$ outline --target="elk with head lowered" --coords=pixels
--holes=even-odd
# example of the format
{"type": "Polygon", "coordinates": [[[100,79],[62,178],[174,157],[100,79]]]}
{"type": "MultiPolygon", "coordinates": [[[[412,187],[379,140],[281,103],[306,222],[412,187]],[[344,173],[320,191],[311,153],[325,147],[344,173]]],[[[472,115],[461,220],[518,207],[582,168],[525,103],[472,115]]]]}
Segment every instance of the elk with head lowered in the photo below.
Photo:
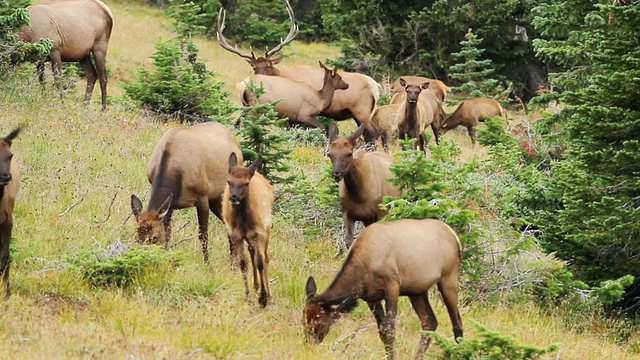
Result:
{"type": "Polygon", "coordinates": [[[247,243],[253,270],[254,290],[260,290],[259,303],[262,307],[266,307],[268,300],[271,296],[268,273],[269,257],[267,252],[272,223],[272,209],[274,201],[274,194],[272,186],[264,176],[257,172],[262,163],[262,158],[258,157],[248,168],[238,163],[236,155],[232,152],[229,158],[229,174],[222,201],[222,213],[231,247],[232,264],[234,268],[239,266],[243,275],[246,297],[250,295],[247,276],[247,264],[244,252],[244,242],[247,243]]]}
{"type": "Polygon", "coordinates": [[[147,178],[152,185],[150,199],[146,210],[142,211],[142,201],[134,195],[131,196],[131,207],[137,221],[139,241],[167,246],[171,231],[171,216],[174,209],[196,207],[199,227],[199,236],[205,262],[208,262],[208,219],[210,210],[220,219],[222,219],[221,195],[223,194],[228,178],[228,160],[231,153],[235,153],[238,159],[242,161],[242,152],[235,136],[226,126],[217,122],[210,122],[189,126],[185,126],[171,129],[166,132],[155,147],[147,165],[147,178]]]}
{"type": "Polygon", "coordinates": [[[441,123],[439,131],[442,136],[450,130],[455,128],[461,125],[467,128],[469,136],[473,145],[475,146],[476,140],[476,132],[475,128],[479,122],[484,122],[486,117],[501,116],[505,116],[504,109],[498,101],[488,98],[473,98],[461,101],[455,111],[441,123]]]}
{"type": "Polygon", "coordinates": [[[16,128],[5,137],[0,139],[0,276],[6,290],[5,294],[5,298],[10,297],[9,279],[10,257],[10,245],[12,236],[13,220],[13,212],[20,185],[20,170],[17,161],[11,150],[12,142],[20,132],[20,128],[16,128]]]}
{"type": "MultiPolygon", "coordinates": [[[[372,141],[375,133],[369,123],[370,116],[377,103],[380,96],[380,87],[378,83],[367,75],[352,72],[340,71],[339,74],[348,85],[348,89],[334,93],[329,106],[318,114],[338,121],[352,118],[358,125],[365,124],[364,136],[366,141],[372,141]]],[[[266,51],[264,56],[257,57],[253,52],[248,53],[231,46],[223,35],[224,25],[224,10],[220,8],[217,27],[217,40],[223,48],[247,60],[252,67],[255,74],[284,77],[296,81],[306,83],[314,89],[320,89],[323,84],[323,73],[321,69],[307,65],[295,65],[287,67],[275,67],[282,59],[273,57],[280,50],[294,39],[298,32],[298,27],[295,21],[293,10],[287,0],[286,5],[291,24],[289,33],[275,48],[266,51]]],[[[249,79],[238,84],[239,91],[242,95],[249,79]]],[[[296,90],[290,90],[292,93],[296,90]]]]}
{"type": "Polygon", "coordinates": [[[354,150],[356,141],[362,134],[364,130],[363,124],[350,136],[338,136],[338,128],[336,124],[332,123],[329,130],[329,149],[328,154],[333,167],[332,176],[335,181],[339,182],[339,194],[341,207],[343,214],[343,224],[345,233],[343,246],[347,249],[351,247],[354,240],[354,233],[355,221],[361,221],[367,226],[379,220],[389,212],[380,207],[382,201],[385,196],[397,196],[401,194],[399,188],[391,183],[393,175],[388,167],[396,161],[389,155],[382,152],[369,152],[364,149],[354,150]]]}
{"type": "Polygon", "coordinates": [[[45,38],[53,40],[53,46],[48,57],[38,62],[37,66],[40,82],[44,81],[44,61],[50,60],[55,81],[62,95],[61,80],[62,62],[79,62],[86,74],[87,84],[84,103],[89,103],[96,81],[99,79],[102,97],[102,110],[106,110],[107,102],[107,80],[106,59],[107,49],[113,26],[113,15],[109,8],[100,0],[61,0],[42,4],[35,4],[28,7],[30,15],[30,24],[19,33],[18,40],[26,42],[35,42],[45,38]],[[95,66],[90,56],[93,55],[95,66]]]}
{"type": "MultiPolygon", "coordinates": [[[[388,358],[394,358],[395,320],[398,311],[399,296],[408,296],[424,331],[434,331],[439,325],[429,301],[428,292],[436,284],[441,294],[453,326],[455,340],[463,336],[462,320],[458,310],[459,276],[461,245],[455,232],[442,221],[433,219],[415,220],[406,219],[374,224],[364,229],[354,243],[341,269],[327,290],[320,294],[316,294],[317,289],[314,277],[309,277],[306,285],[305,332],[307,339],[317,342],[323,341],[331,326],[341,315],[354,307],[358,299],[366,301],[376,320],[380,337],[384,344],[388,358]]],[[[421,358],[429,345],[431,339],[423,333],[415,358],[421,358]]]]}

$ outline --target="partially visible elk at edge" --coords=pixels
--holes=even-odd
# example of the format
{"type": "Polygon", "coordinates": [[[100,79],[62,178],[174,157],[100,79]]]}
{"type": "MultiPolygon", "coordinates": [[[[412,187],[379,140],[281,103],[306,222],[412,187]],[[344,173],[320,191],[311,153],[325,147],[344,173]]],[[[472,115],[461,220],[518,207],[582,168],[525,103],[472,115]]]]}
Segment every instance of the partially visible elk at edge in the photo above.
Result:
{"type": "Polygon", "coordinates": [[[152,185],[148,208],[143,212],[141,200],[133,194],[131,198],[131,207],[136,219],[139,242],[156,243],[166,247],[171,236],[171,218],[173,210],[185,208],[196,207],[199,227],[199,238],[202,248],[204,261],[208,263],[208,219],[210,209],[218,219],[222,219],[222,209],[221,198],[228,179],[228,160],[231,153],[235,153],[240,162],[243,158],[239,143],[235,136],[225,125],[215,121],[170,129],[162,137],[154,149],[147,166],[147,178],[152,185]]]}
{"type": "Polygon", "coordinates": [[[461,101],[454,112],[444,120],[440,127],[440,134],[443,135],[448,131],[461,125],[467,128],[473,146],[476,142],[476,132],[475,128],[479,122],[483,122],[487,117],[500,116],[505,116],[504,110],[498,101],[488,98],[474,98],[461,101]]]}
{"type": "Polygon", "coordinates": [[[10,296],[9,278],[10,266],[10,244],[12,235],[13,221],[13,211],[20,186],[20,171],[17,159],[11,151],[12,141],[17,137],[21,130],[20,128],[16,128],[5,137],[0,140],[0,247],[0,275],[5,287],[5,299],[10,296]]]}
{"type": "MultiPolygon", "coordinates": [[[[459,282],[459,272],[461,253],[461,244],[455,232],[442,221],[433,219],[417,220],[405,219],[374,224],[364,229],[354,243],[340,270],[326,291],[316,295],[317,288],[314,278],[309,276],[306,284],[305,333],[307,339],[316,342],[322,342],[331,326],[340,316],[354,308],[359,298],[366,301],[377,322],[379,333],[389,359],[394,358],[395,320],[398,311],[399,296],[408,296],[424,331],[435,331],[439,324],[430,303],[428,292],[433,286],[437,286],[448,312],[456,341],[463,336],[462,320],[458,308],[459,282]]],[[[423,332],[415,358],[421,358],[432,340],[423,332]]]]}
{"type": "Polygon", "coordinates": [[[274,108],[280,118],[288,118],[289,125],[298,124],[320,128],[326,131],[326,126],[316,119],[316,116],[330,105],[335,92],[343,91],[349,87],[335,69],[331,70],[320,62],[320,66],[324,72],[323,84],[321,90],[315,90],[305,83],[292,80],[284,77],[263,75],[258,74],[254,75],[252,81],[255,86],[263,88],[264,93],[256,100],[249,89],[245,89],[243,98],[250,104],[272,102],[281,99],[274,108]]]}
{"type": "Polygon", "coordinates": [[[249,296],[249,289],[247,275],[247,264],[244,249],[244,242],[246,242],[249,251],[253,272],[253,284],[256,291],[260,290],[259,303],[262,307],[266,307],[268,300],[271,296],[268,273],[269,257],[267,252],[272,223],[272,209],[274,201],[274,192],[272,186],[264,176],[257,172],[262,163],[262,158],[258,157],[248,168],[238,163],[236,155],[232,152],[229,158],[229,174],[222,201],[222,213],[231,247],[232,265],[235,269],[238,265],[242,273],[245,286],[245,295],[249,296]]]}
{"type": "Polygon", "coordinates": [[[364,130],[363,124],[350,136],[339,136],[337,124],[332,123],[329,130],[329,150],[328,155],[333,166],[332,176],[335,181],[339,182],[339,194],[341,207],[343,214],[343,224],[345,233],[343,246],[347,249],[351,247],[354,240],[354,233],[355,221],[362,221],[365,227],[379,220],[389,212],[380,208],[381,202],[385,196],[397,196],[401,194],[398,187],[392,184],[390,180],[395,177],[388,167],[396,161],[389,155],[381,152],[369,152],[364,149],[354,150],[356,141],[362,134],[364,130]]]}
{"type": "Polygon", "coordinates": [[[36,42],[44,38],[53,39],[53,47],[47,59],[38,61],[37,66],[40,82],[44,82],[44,62],[50,60],[56,84],[62,95],[61,80],[62,62],[79,62],[86,75],[87,84],[84,102],[89,103],[96,80],[99,80],[102,98],[102,111],[106,110],[107,104],[107,85],[108,77],[106,67],[106,56],[113,25],[113,15],[110,9],[100,0],[61,0],[48,3],[31,5],[27,8],[30,14],[30,25],[22,30],[18,37],[18,41],[31,42],[36,42]],[[95,66],[91,59],[92,54],[95,61],[95,66]]]}
{"type": "MultiPolygon", "coordinates": [[[[328,108],[322,110],[319,114],[338,121],[353,118],[357,125],[364,124],[365,128],[364,137],[367,142],[372,142],[375,132],[369,122],[370,116],[380,97],[380,85],[373,79],[366,75],[352,72],[340,71],[340,75],[350,88],[334,93],[333,98],[328,108]]],[[[321,69],[307,65],[295,65],[287,67],[275,67],[283,58],[272,58],[279,51],[294,39],[298,32],[298,27],[296,23],[293,11],[288,1],[285,1],[291,24],[290,30],[285,39],[272,49],[266,51],[264,56],[257,57],[252,51],[249,53],[241,51],[237,47],[232,47],[224,36],[224,9],[220,9],[217,26],[217,38],[220,45],[226,50],[247,60],[252,67],[255,74],[261,74],[271,76],[279,76],[306,83],[314,89],[320,89],[323,81],[323,74],[321,69]]],[[[239,92],[243,93],[248,80],[239,83],[239,92]]]]}

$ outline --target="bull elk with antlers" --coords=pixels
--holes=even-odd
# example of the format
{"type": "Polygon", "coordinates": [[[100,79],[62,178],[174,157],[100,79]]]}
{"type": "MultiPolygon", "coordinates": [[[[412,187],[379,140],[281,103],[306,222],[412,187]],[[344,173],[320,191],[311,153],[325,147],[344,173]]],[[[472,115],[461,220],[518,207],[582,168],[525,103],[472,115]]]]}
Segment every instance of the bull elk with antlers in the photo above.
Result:
{"type": "MultiPolygon", "coordinates": [[[[358,125],[365,124],[364,138],[368,142],[372,141],[375,133],[369,122],[370,116],[377,103],[380,96],[380,87],[378,83],[367,75],[352,72],[340,71],[339,74],[349,87],[343,91],[338,91],[333,94],[332,100],[327,108],[322,110],[319,114],[338,121],[352,118],[358,125]]],[[[323,84],[323,74],[322,69],[307,65],[295,65],[288,67],[274,67],[283,59],[274,57],[274,55],[293,40],[299,31],[291,6],[287,0],[286,5],[291,24],[288,35],[275,47],[266,51],[264,56],[257,57],[252,51],[248,53],[231,46],[223,35],[224,27],[224,9],[220,9],[217,26],[217,38],[220,45],[225,49],[247,60],[252,67],[255,74],[283,77],[292,80],[305,83],[315,89],[320,89],[323,84]]],[[[248,79],[238,84],[240,94],[244,92],[248,79]]],[[[297,90],[284,89],[282,90],[292,94],[297,90]]]]}

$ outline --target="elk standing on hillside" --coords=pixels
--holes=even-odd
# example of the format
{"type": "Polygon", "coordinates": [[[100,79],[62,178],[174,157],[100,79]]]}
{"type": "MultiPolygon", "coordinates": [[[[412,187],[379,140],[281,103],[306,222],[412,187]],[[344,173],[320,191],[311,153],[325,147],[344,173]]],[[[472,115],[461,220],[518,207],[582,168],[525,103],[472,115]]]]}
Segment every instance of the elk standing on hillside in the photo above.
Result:
{"type": "Polygon", "coordinates": [[[84,102],[88,104],[90,100],[96,80],[99,79],[102,97],[102,111],[106,110],[107,102],[107,80],[106,59],[107,49],[113,26],[113,14],[107,6],[99,0],[62,0],[49,3],[32,5],[27,8],[30,14],[30,25],[20,32],[18,40],[26,42],[36,42],[41,39],[48,38],[53,40],[53,47],[47,59],[38,62],[37,66],[40,82],[44,81],[44,62],[50,59],[56,84],[62,97],[61,73],[62,69],[62,62],[79,62],[86,74],[87,84],[84,102]],[[90,58],[93,53],[95,66],[90,58]]]}
{"type": "Polygon", "coordinates": [[[461,101],[456,109],[440,126],[440,134],[443,135],[448,131],[461,125],[466,127],[473,146],[475,146],[476,140],[476,132],[475,128],[478,124],[478,122],[483,122],[487,117],[500,116],[504,116],[504,110],[498,101],[488,98],[474,98],[461,101]]]}
{"type": "MultiPolygon", "coordinates": [[[[425,82],[420,85],[406,83],[401,77],[401,83],[405,88],[405,100],[400,104],[397,114],[397,125],[399,138],[404,139],[405,135],[418,140],[412,144],[412,149],[418,148],[426,153],[426,146],[427,142],[425,134],[426,126],[431,125],[434,121],[434,115],[435,113],[429,104],[423,104],[419,99],[420,95],[423,90],[428,89],[429,83],[425,82]]],[[[437,133],[436,129],[433,133],[437,133]]]]}
{"type": "Polygon", "coordinates": [[[386,215],[387,211],[380,208],[381,202],[385,196],[399,196],[400,192],[397,186],[393,185],[390,181],[393,177],[389,167],[395,161],[390,155],[380,152],[368,152],[364,149],[360,149],[354,152],[354,148],[356,141],[362,134],[364,130],[364,125],[360,126],[353,134],[347,137],[339,137],[337,124],[332,123],[329,130],[329,137],[330,145],[328,155],[331,160],[333,168],[332,176],[335,181],[339,182],[339,194],[343,218],[343,223],[345,234],[343,246],[347,249],[351,247],[354,239],[354,229],[355,221],[362,221],[365,227],[379,220],[386,215]]]}
{"type": "MultiPolygon", "coordinates": [[[[364,124],[366,128],[364,135],[366,142],[373,141],[374,131],[369,123],[370,116],[377,103],[380,96],[380,85],[370,77],[359,73],[340,71],[339,74],[349,86],[345,91],[339,91],[335,92],[328,108],[322,110],[319,115],[328,117],[338,121],[352,118],[358,125],[364,124]]],[[[320,89],[323,84],[323,72],[316,67],[305,65],[295,65],[281,68],[273,66],[280,62],[283,58],[271,58],[280,50],[294,39],[298,32],[298,27],[295,21],[293,10],[287,0],[286,5],[291,24],[289,33],[276,47],[265,52],[264,56],[258,57],[252,52],[248,53],[241,51],[236,47],[231,47],[223,34],[224,26],[224,10],[220,9],[217,26],[217,38],[220,45],[225,49],[247,60],[254,70],[255,74],[284,77],[292,80],[306,83],[314,89],[320,89]]],[[[238,84],[240,94],[244,93],[248,79],[238,84]]],[[[297,90],[288,90],[291,94],[297,90]]]]}
{"type": "MultiPolygon", "coordinates": [[[[435,331],[438,323],[429,301],[428,292],[436,283],[451,319],[455,340],[463,336],[462,320],[458,308],[460,252],[461,246],[457,236],[449,226],[437,219],[411,220],[406,219],[374,224],[364,229],[355,242],[341,269],[327,290],[316,296],[317,288],[313,276],[309,278],[306,285],[307,302],[305,312],[306,319],[305,334],[309,340],[321,342],[339,316],[355,307],[358,298],[366,301],[376,320],[380,337],[384,344],[388,358],[394,358],[395,318],[398,312],[398,301],[400,296],[408,296],[424,331],[435,331]],[[386,303],[383,309],[382,300],[386,303]]],[[[423,334],[415,357],[420,359],[430,344],[431,338],[423,334]]]]}
{"type": "MultiPolygon", "coordinates": [[[[253,81],[256,86],[264,88],[264,93],[258,99],[257,103],[262,103],[273,102],[279,99],[283,99],[275,105],[274,109],[280,118],[288,118],[289,125],[298,124],[320,128],[326,131],[326,126],[315,118],[321,111],[329,106],[336,90],[343,90],[349,87],[343,80],[336,70],[329,69],[319,61],[320,66],[324,71],[324,80],[321,90],[315,90],[305,83],[291,80],[287,78],[278,76],[256,75],[253,76],[253,81]]],[[[256,102],[249,90],[245,89],[244,97],[250,105],[256,102]]]]}
{"type": "Polygon", "coordinates": [[[167,246],[171,231],[170,223],[173,210],[196,206],[199,228],[199,236],[205,262],[208,262],[208,219],[210,210],[220,219],[222,219],[221,195],[223,194],[228,178],[228,159],[231,153],[235,153],[238,159],[242,160],[242,152],[235,136],[226,126],[217,122],[210,122],[171,129],[165,133],[156,146],[149,160],[147,168],[147,177],[152,186],[150,198],[146,211],[142,212],[142,201],[134,195],[131,196],[131,206],[137,222],[139,242],[154,243],[167,246]]]}
{"type": "Polygon", "coordinates": [[[13,212],[20,185],[20,170],[16,158],[11,151],[12,142],[20,132],[20,128],[16,128],[5,137],[0,140],[0,274],[6,290],[5,295],[5,299],[10,296],[9,280],[10,260],[10,244],[12,236],[13,218],[13,212]]]}
{"type": "Polygon", "coordinates": [[[269,257],[267,251],[272,221],[272,209],[274,201],[273,188],[266,178],[257,172],[262,163],[262,158],[258,157],[249,167],[239,165],[236,156],[232,153],[229,158],[229,173],[227,185],[223,194],[222,209],[223,219],[226,226],[231,248],[233,267],[240,267],[244,279],[246,297],[249,297],[249,288],[247,276],[247,265],[244,250],[244,242],[246,242],[250,255],[253,270],[254,290],[260,290],[259,303],[262,307],[266,307],[268,300],[271,296],[268,277],[269,257]]]}

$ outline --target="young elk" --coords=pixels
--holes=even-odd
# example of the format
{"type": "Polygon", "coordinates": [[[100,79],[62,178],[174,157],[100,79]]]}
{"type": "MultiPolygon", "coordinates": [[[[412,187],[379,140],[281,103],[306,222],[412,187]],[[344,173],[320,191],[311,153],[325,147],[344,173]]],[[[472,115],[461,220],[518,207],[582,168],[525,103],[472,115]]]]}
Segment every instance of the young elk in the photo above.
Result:
{"type": "Polygon", "coordinates": [[[250,293],[247,276],[247,265],[244,250],[244,242],[246,242],[249,250],[253,271],[254,287],[256,291],[260,290],[259,303],[262,307],[266,307],[270,295],[268,271],[269,259],[267,251],[272,221],[272,209],[274,201],[274,195],[272,185],[257,171],[262,163],[262,158],[258,157],[249,167],[239,165],[235,154],[231,153],[228,160],[229,168],[227,184],[224,191],[222,203],[222,213],[229,237],[233,268],[240,266],[244,281],[246,297],[250,293]]]}
{"type": "Polygon", "coordinates": [[[466,127],[473,146],[475,146],[476,140],[476,133],[475,126],[477,126],[479,122],[483,122],[487,117],[500,116],[504,116],[504,110],[498,101],[488,98],[474,98],[461,101],[456,109],[440,126],[440,134],[443,135],[448,131],[461,125],[466,127]]]}
{"type": "Polygon", "coordinates": [[[345,137],[339,137],[337,124],[332,123],[329,130],[330,149],[328,153],[333,167],[332,178],[339,183],[339,194],[343,217],[343,223],[345,234],[343,246],[347,249],[351,247],[354,239],[354,227],[355,221],[361,221],[367,226],[379,220],[386,215],[388,211],[380,209],[380,204],[385,196],[398,196],[400,192],[397,186],[393,185],[389,180],[394,177],[389,169],[390,165],[394,163],[394,159],[388,154],[381,152],[368,152],[364,149],[360,149],[354,152],[355,141],[364,133],[364,125],[360,126],[352,135],[345,137]]]}
{"type": "MultiPolygon", "coordinates": [[[[321,90],[317,90],[305,83],[278,76],[258,75],[253,75],[253,82],[258,86],[262,86],[264,90],[264,94],[259,97],[257,103],[261,103],[273,102],[280,99],[282,100],[275,105],[275,110],[280,118],[288,118],[289,125],[298,124],[320,128],[326,131],[326,127],[315,118],[330,105],[336,90],[343,90],[349,88],[349,85],[345,82],[335,69],[329,69],[320,61],[320,66],[324,71],[324,79],[321,90]]],[[[249,91],[245,89],[244,98],[247,103],[252,104],[256,103],[249,91]]]]}
{"type": "Polygon", "coordinates": [[[208,219],[210,209],[218,218],[222,219],[221,206],[221,196],[224,191],[228,175],[228,158],[232,152],[242,160],[242,153],[235,135],[224,125],[217,122],[209,122],[196,125],[174,128],[167,131],[156,146],[147,164],[147,177],[152,186],[150,198],[146,211],[142,211],[142,201],[134,195],[131,196],[131,206],[137,222],[139,241],[167,246],[171,231],[171,216],[174,209],[196,207],[199,227],[199,237],[205,262],[208,262],[208,219]]]}
{"type": "Polygon", "coordinates": [[[10,149],[14,138],[21,132],[20,128],[16,128],[5,137],[0,140],[0,245],[0,274],[6,290],[5,294],[5,298],[10,297],[9,279],[10,257],[10,244],[12,235],[13,219],[13,212],[20,185],[20,170],[17,161],[10,149]]]}
{"type": "MultiPolygon", "coordinates": [[[[424,330],[434,331],[439,325],[428,299],[428,290],[437,284],[452,323],[455,340],[463,336],[462,320],[458,310],[459,272],[461,246],[457,236],[451,228],[441,221],[432,219],[420,220],[405,219],[383,223],[377,223],[365,228],[356,240],[341,269],[327,290],[316,296],[317,287],[313,277],[309,277],[306,286],[307,301],[305,311],[305,334],[309,340],[320,342],[325,338],[331,326],[341,314],[351,310],[359,299],[366,301],[376,320],[380,337],[384,344],[388,358],[394,358],[395,318],[398,312],[398,301],[400,296],[408,296],[424,330]],[[383,309],[382,300],[386,303],[383,309]]],[[[429,346],[431,339],[423,333],[415,358],[420,358],[429,346]]]]}
{"type": "MultiPolygon", "coordinates": [[[[397,115],[398,129],[398,134],[400,139],[404,139],[406,135],[419,141],[412,144],[412,149],[418,148],[426,152],[426,142],[425,132],[426,126],[431,125],[434,120],[435,113],[429,104],[419,101],[420,93],[429,87],[429,83],[425,82],[420,85],[410,84],[405,81],[401,77],[400,84],[405,87],[405,99],[399,107],[397,115]]],[[[436,129],[433,133],[437,133],[436,129]]]]}
{"type": "Polygon", "coordinates": [[[400,104],[389,104],[379,106],[372,112],[370,120],[371,125],[375,132],[375,137],[381,139],[382,145],[385,151],[389,152],[390,148],[390,142],[394,133],[397,133],[398,129],[397,121],[400,104]]]}

